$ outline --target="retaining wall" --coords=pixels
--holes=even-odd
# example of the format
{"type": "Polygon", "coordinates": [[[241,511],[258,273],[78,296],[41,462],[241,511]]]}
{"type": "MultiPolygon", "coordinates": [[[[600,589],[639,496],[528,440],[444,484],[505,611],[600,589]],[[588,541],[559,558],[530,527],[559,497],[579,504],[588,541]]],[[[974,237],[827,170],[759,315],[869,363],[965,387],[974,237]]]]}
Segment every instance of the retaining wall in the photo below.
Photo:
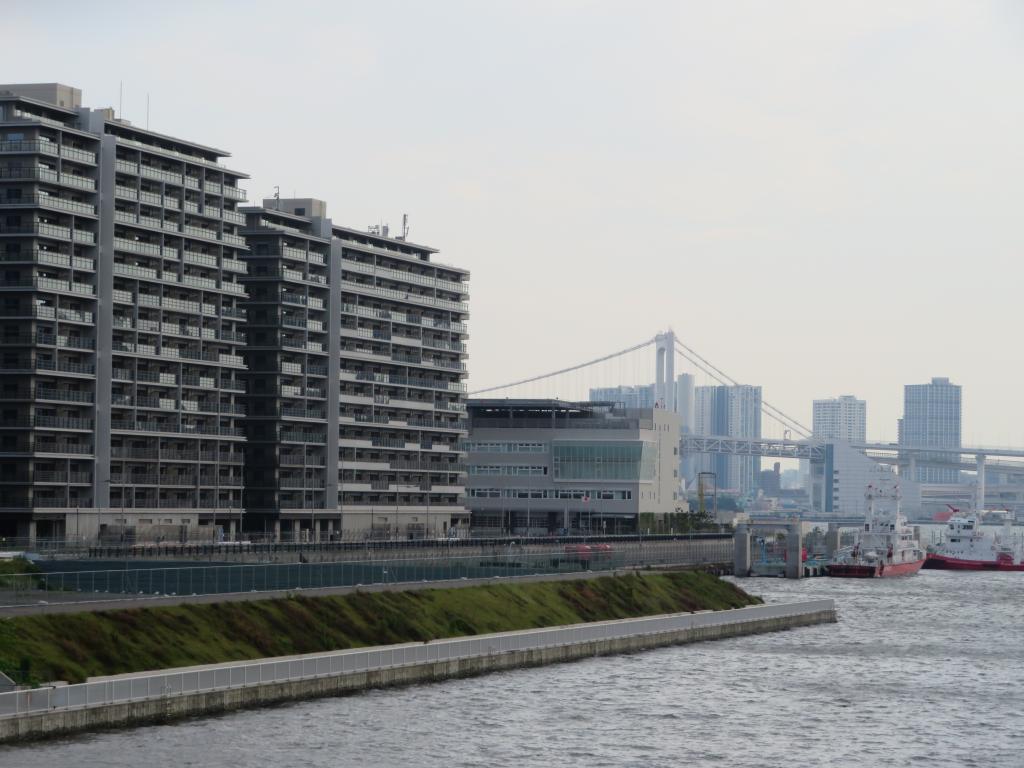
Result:
{"type": "Polygon", "coordinates": [[[367,689],[463,677],[508,669],[566,662],[593,656],[637,651],[663,646],[761,633],[837,621],[832,599],[790,604],[758,606],[726,611],[668,615],[369,648],[257,661],[92,679],[84,684],[0,694],[0,742],[41,738],[57,734],[162,721],[302,699],[343,694],[367,689]]]}

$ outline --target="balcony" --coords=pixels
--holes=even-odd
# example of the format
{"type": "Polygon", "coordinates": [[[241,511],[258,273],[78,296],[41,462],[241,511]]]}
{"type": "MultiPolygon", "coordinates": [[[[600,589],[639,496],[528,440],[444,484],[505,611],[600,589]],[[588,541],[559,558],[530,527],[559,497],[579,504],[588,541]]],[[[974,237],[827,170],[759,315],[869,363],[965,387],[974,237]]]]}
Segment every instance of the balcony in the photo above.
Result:
{"type": "Polygon", "coordinates": [[[58,145],[54,142],[42,140],[38,140],[20,141],[16,140],[14,141],[0,141],[0,153],[7,154],[21,154],[25,153],[42,154],[53,156],[57,156],[59,151],[58,145]]]}
{"type": "Polygon", "coordinates": [[[172,183],[181,186],[183,183],[181,174],[166,170],[146,165],[140,165],[139,170],[140,174],[145,178],[172,183]]]}

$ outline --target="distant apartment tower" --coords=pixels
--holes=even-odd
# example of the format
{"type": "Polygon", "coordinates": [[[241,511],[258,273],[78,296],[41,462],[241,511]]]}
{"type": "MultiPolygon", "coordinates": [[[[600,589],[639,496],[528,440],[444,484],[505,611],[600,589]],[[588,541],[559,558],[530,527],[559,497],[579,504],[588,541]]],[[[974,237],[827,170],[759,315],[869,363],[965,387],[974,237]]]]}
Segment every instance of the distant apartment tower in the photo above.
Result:
{"type": "Polygon", "coordinates": [[[837,398],[813,400],[813,410],[812,429],[814,437],[823,440],[842,440],[854,443],[862,443],[866,441],[866,402],[851,395],[844,395],[837,398]]]}
{"type": "Polygon", "coordinates": [[[250,341],[246,352],[250,367],[249,466],[247,492],[253,521],[261,519],[265,530],[292,539],[331,537],[337,530],[360,535],[414,537],[448,534],[452,526],[467,528],[463,442],[467,434],[465,403],[468,271],[432,260],[436,250],[379,232],[370,233],[337,225],[328,218],[324,201],[305,199],[265,200],[262,208],[246,209],[249,245],[250,341]]]}
{"type": "Polygon", "coordinates": [[[649,408],[654,408],[656,396],[654,383],[647,385],[621,385],[613,387],[593,388],[589,389],[589,401],[594,402],[609,402],[618,403],[628,409],[649,408]]]}
{"type": "MultiPolygon", "coordinates": [[[[961,386],[950,383],[949,378],[932,378],[931,383],[918,385],[906,385],[904,389],[904,414],[898,426],[899,444],[915,447],[961,448],[961,386]]],[[[932,483],[957,483],[960,471],[954,468],[917,466],[913,479],[919,482],[932,483]]],[[[956,460],[956,454],[925,454],[925,457],[940,460],[956,460]]]]}
{"type": "MultiPolygon", "coordinates": [[[[759,438],[761,434],[761,387],[749,385],[729,386],[697,386],[694,391],[694,433],[702,435],[743,438],[759,438]]],[[[707,454],[697,457],[698,472],[715,472],[717,488],[736,490],[742,494],[756,492],[760,477],[760,457],[707,454]]]]}
{"type": "Polygon", "coordinates": [[[4,261],[0,293],[0,400],[0,533],[28,537],[93,536],[102,529],[123,533],[137,526],[235,525],[242,506],[242,321],[245,241],[237,231],[244,218],[235,207],[246,195],[237,185],[246,175],[222,165],[223,151],[135,127],[106,110],[81,109],[79,90],[56,84],[0,85],[0,257],[4,261]]]}

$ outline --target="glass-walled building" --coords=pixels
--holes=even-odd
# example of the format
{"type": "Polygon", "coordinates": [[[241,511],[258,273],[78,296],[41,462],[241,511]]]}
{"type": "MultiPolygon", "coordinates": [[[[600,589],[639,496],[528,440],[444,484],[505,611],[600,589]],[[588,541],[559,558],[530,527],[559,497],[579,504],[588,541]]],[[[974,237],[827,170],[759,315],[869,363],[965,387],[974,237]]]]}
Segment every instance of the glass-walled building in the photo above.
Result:
{"type": "Polygon", "coordinates": [[[676,511],[679,500],[679,414],[657,408],[630,409],[613,402],[567,402],[555,400],[482,400],[469,400],[468,484],[467,499],[475,532],[541,535],[564,533],[623,533],[637,531],[641,515],[652,515],[654,520],[676,511]]]}

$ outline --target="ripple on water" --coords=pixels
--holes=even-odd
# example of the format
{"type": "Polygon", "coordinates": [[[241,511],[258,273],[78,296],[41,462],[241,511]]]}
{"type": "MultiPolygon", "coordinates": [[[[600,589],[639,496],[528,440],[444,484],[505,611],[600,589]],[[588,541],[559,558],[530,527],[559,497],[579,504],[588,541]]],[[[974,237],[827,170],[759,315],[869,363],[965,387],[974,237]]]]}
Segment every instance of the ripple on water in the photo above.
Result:
{"type": "Polygon", "coordinates": [[[247,768],[251,766],[446,768],[453,766],[631,766],[654,768],[683,765],[747,768],[795,764],[824,768],[845,765],[1013,768],[1024,766],[1024,632],[1018,613],[1024,594],[1024,574],[952,574],[929,571],[912,578],[875,581],[815,579],[806,581],[752,580],[743,585],[772,602],[833,596],[840,609],[840,624],[685,646],[332,699],[317,700],[159,726],[96,734],[0,749],[0,766],[204,766],[208,768],[247,768]]]}

